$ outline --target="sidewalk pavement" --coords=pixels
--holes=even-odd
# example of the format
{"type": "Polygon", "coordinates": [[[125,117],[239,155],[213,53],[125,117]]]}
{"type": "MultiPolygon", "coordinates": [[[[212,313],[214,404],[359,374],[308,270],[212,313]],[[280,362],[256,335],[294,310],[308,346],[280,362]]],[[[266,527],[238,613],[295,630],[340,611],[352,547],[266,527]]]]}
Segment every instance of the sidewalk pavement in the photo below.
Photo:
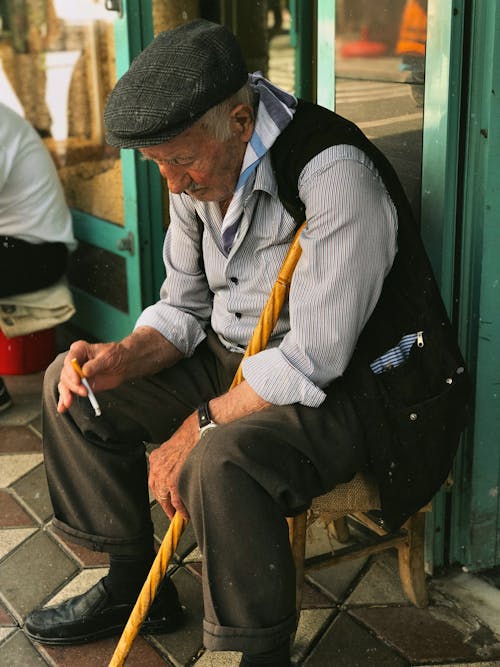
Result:
{"type": "MultiPolygon", "coordinates": [[[[293,652],[294,665],[308,667],[362,667],[450,666],[500,667],[500,570],[490,572],[489,580],[453,568],[429,580],[431,603],[427,609],[416,609],[405,599],[399,581],[396,555],[389,550],[377,556],[350,561],[308,575],[301,617],[293,652]]],[[[119,638],[73,647],[46,647],[32,643],[23,631],[23,620],[32,609],[84,591],[106,573],[107,557],[63,541],[51,529],[52,510],[45,478],[41,442],[40,396],[42,373],[20,376],[4,376],[13,400],[13,406],[0,415],[0,667],[33,667],[38,665],[56,667],[107,666],[119,638]]],[[[186,611],[186,624],[173,635],[137,636],[126,663],[127,667],[185,667],[236,667],[239,663],[239,653],[209,653],[202,646],[202,626],[201,559],[188,525],[170,569],[186,611]]],[[[308,548],[316,553],[331,548],[327,533],[321,526],[314,526],[308,537],[308,548]]],[[[159,544],[169,523],[160,507],[153,502],[152,511],[159,544]]]]}

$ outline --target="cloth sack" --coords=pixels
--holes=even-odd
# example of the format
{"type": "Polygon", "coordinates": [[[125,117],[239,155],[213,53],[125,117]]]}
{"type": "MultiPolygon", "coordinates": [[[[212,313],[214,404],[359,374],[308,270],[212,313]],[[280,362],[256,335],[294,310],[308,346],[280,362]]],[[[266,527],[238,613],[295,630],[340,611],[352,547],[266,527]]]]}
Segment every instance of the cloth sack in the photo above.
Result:
{"type": "Polygon", "coordinates": [[[17,295],[13,295],[0,298],[0,328],[5,336],[9,338],[25,335],[41,330],[52,328],[70,319],[76,311],[72,295],[65,279],[61,279],[60,281],[49,287],[33,292],[17,295]]]}

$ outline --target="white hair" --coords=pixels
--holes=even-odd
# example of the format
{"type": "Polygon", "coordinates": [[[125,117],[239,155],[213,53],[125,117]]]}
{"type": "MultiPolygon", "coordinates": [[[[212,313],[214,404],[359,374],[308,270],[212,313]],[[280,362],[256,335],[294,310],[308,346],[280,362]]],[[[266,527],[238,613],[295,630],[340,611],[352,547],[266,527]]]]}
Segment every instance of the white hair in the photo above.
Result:
{"type": "Polygon", "coordinates": [[[243,87],[238,90],[234,95],[220,103],[209,109],[198,121],[203,129],[213,138],[219,141],[227,141],[232,135],[232,131],[229,113],[236,106],[240,104],[248,105],[254,108],[255,106],[256,96],[254,90],[250,84],[246,83],[243,87]]]}

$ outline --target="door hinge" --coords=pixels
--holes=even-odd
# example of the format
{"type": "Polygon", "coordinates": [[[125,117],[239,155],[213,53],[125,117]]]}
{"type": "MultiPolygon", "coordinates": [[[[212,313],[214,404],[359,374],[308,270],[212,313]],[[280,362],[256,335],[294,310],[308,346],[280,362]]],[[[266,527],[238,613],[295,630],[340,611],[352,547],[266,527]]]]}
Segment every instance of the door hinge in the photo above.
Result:
{"type": "Polygon", "coordinates": [[[120,17],[123,15],[123,4],[122,0],[105,0],[105,6],[106,10],[118,12],[120,17]]]}
{"type": "Polygon", "coordinates": [[[124,252],[128,252],[133,256],[135,252],[135,247],[134,236],[131,231],[126,236],[118,240],[116,245],[118,250],[124,252]]]}

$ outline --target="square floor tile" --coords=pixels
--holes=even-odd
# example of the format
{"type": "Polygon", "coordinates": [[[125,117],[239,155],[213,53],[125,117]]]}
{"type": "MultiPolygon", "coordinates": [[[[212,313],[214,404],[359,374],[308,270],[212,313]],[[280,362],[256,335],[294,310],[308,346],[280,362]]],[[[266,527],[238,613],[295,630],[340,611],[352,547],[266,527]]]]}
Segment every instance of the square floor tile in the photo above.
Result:
{"type": "Polygon", "coordinates": [[[13,528],[0,530],[0,560],[5,558],[21,544],[37,531],[37,527],[33,527],[29,528],[13,528]]]}
{"type": "Polygon", "coordinates": [[[403,592],[400,580],[397,557],[392,551],[385,551],[371,559],[368,569],[364,574],[352,593],[347,599],[345,603],[347,606],[368,605],[373,604],[377,605],[392,604],[404,605],[410,603],[403,592]]]}
{"type": "Polygon", "coordinates": [[[0,428],[0,453],[5,453],[16,454],[34,452],[41,453],[42,447],[41,438],[32,430],[24,426],[4,426],[0,428]]]}
{"type": "Polygon", "coordinates": [[[341,602],[352,588],[359,576],[367,561],[367,557],[363,557],[341,562],[331,566],[315,570],[311,569],[307,571],[306,579],[337,602],[341,602]]]}
{"type": "Polygon", "coordinates": [[[32,537],[27,540],[8,557],[0,563],[0,588],[10,611],[18,617],[24,618],[30,611],[44,602],[66,583],[77,572],[77,565],[44,533],[37,531],[32,537]]]}
{"type": "Polygon", "coordinates": [[[380,641],[373,637],[371,633],[365,628],[361,627],[344,613],[341,613],[328,628],[311,653],[303,663],[305,667],[409,667],[409,663],[403,658],[380,641]]]}
{"type": "Polygon", "coordinates": [[[0,426],[27,426],[39,417],[41,408],[40,401],[40,396],[33,397],[22,395],[18,397],[12,396],[13,404],[7,411],[0,413],[0,426]]]}
{"type": "Polygon", "coordinates": [[[469,612],[490,628],[500,638],[500,590],[495,586],[490,585],[479,576],[475,576],[455,568],[444,575],[433,579],[432,588],[438,590],[449,599],[453,600],[458,606],[466,606],[469,612]]]}
{"type": "Polygon", "coordinates": [[[14,399],[18,399],[22,397],[40,398],[42,393],[43,379],[45,370],[39,372],[30,374],[14,375],[3,375],[4,381],[11,395],[14,399]]]}
{"type": "Polygon", "coordinates": [[[0,527],[3,528],[26,527],[33,526],[35,523],[33,519],[23,508],[17,500],[12,494],[5,490],[0,490],[0,527]]]}
{"type": "Polygon", "coordinates": [[[385,642],[393,646],[410,661],[417,662],[445,662],[453,660],[476,660],[480,657],[473,648],[466,644],[464,636],[451,625],[435,618],[428,609],[418,609],[414,607],[374,607],[368,608],[351,609],[350,613],[369,628],[385,642]]]}
{"type": "MultiPolygon", "coordinates": [[[[106,667],[112,658],[120,637],[115,637],[79,646],[56,647],[52,646],[41,647],[41,651],[50,657],[51,663],[59,667],[106,667]]],[[[126,667],[174,667],[172,663],[162,657],[142,636],[138,635],[134,640],[126,659],[126,667]]]]}
{"type": "Polygon", "coordinates": [[[0,454],[0,488],[6,488],[21,478],[33,469],[42,463],[43,458],[41,453],[25,453],[23,454],[0,454]]]}
{"type": "Polygon", "coordinates": [[[22,632],[18,630],[11,634],[0,646],[0,665],[5,665],[5,667],[47,667],[47,662],[40,654],[33,644],[26,638],[22,632]]]}
{"type": "Polygon", "coordinates": [[[53,510],[49,494],[45,471],[45,467],[42,465],[31,470],[24,476],[11,485],[11,487],[38,519],[42,523],[46,522],[53,515],[53,510]]]}

